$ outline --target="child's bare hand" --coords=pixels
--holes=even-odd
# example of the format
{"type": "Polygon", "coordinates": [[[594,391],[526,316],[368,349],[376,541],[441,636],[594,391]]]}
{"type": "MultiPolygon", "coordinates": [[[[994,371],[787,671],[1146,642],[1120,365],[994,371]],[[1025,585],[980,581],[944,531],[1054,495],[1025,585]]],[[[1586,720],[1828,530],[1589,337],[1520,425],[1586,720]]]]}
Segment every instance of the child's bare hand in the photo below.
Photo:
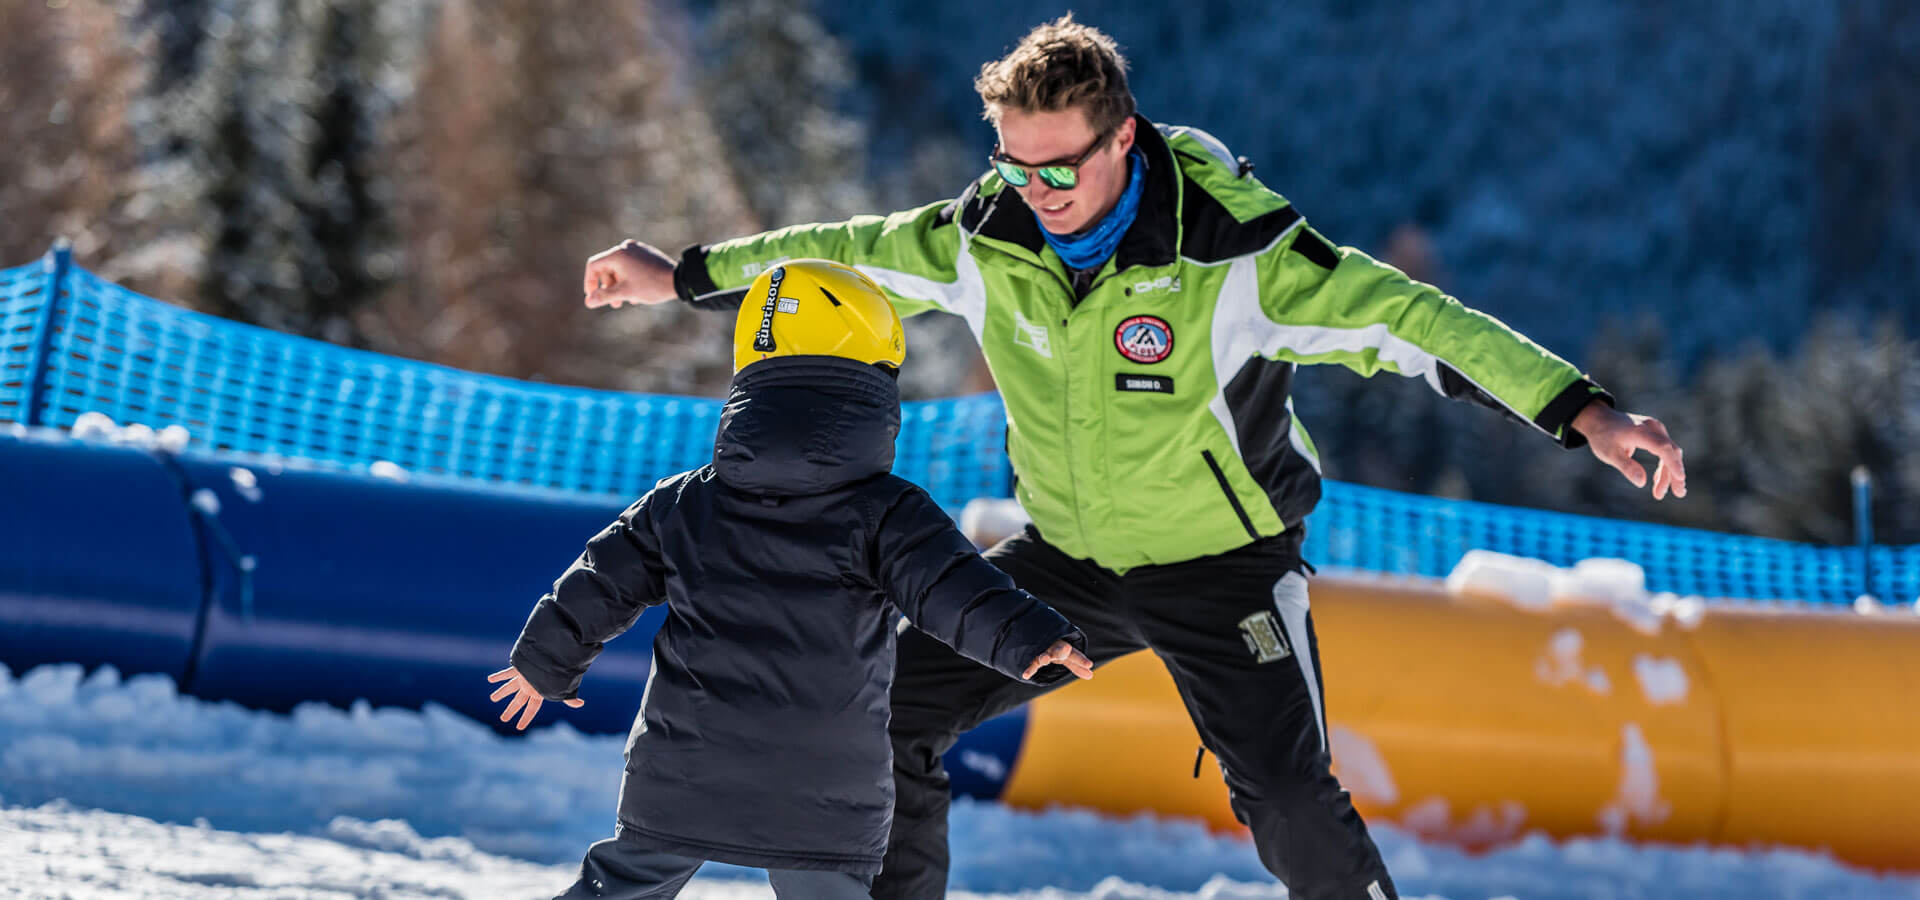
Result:
{"type": "Polygon", "coordinates": [[[1092,662],[1083,653],[1062,639],[1056,642],[1031,662],[1022,674],[1022,679],[1029,679],[1044,666],[1056,663],[1066,666],[1076,677],[1089,680],[1093,675],[1092,662]]]}
{"type": "MultiPolygon", "coordinates": [[[[491,674],[488,678],[489,683],[507,682],[490,696],[490,700],[498,701],[511,695],[512,699],[500,717],[501,722],[509,722],[517,712],[522,713],[515,729],[524,730],[529,725],[543,704],[544,699],[516,669],[511,666],[491,674]]],[[[562,701],[569,708],[581,708],[584,704],[583,700],[576,698],[562,701]]]]}

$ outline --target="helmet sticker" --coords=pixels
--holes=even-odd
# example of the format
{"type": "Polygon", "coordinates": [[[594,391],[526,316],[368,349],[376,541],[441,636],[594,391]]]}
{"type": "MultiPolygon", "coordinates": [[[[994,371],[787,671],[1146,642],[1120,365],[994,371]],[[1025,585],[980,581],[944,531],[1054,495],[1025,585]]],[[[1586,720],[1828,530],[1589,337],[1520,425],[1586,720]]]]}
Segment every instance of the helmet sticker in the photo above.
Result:
{"type": "Polygon", "coordinates": [[[1173,338],[1171,327],[1164,319],[1148,315],[1132,316],[1121,322],[1115,332],[1115,344],[1118,351],[1130,361],[1142,364],[1153,364],[1166,359],[1171,353],[1173,338]]]}
{"type": "Polygon", "coordinates": [[[757,332],[753,346],[753,350],[764,353],[775,351],[776,346],[771,333],[772,321],[778,304],[780,287],[785,275],[785,266],[773,269],[770,275],[770,283],[763,306],[761,323],[757,332]]]}

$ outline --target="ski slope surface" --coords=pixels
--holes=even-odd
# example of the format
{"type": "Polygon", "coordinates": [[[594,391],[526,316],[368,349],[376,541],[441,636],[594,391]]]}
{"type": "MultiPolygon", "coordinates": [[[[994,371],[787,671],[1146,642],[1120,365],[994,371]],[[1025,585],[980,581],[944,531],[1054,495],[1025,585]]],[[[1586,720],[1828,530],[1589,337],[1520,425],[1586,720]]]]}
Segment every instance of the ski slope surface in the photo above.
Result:
{"type": "MultiPolygon", "coordinates": [[[[580,852],[611,831],[624,740],[619,736],[584,736],[561,722],[521,738],[504,738],[479,723],[432,705],[421,711],[307,705],[283,715],[180,696],[164,675],[122,679],[113,669],[59,665],[14,674],[0,665],[0,898],[545,898],[570,884],[580,852]]],[[[1536,834],[1481,856],[1422,842],[1390,825],[1378,824],[1375,835],[1405,896],[1462,900],[1583,898],[1920,898],[1920,878],[1861,872],[1800,850],[1645,846],[1610,840],[1551,841],[1536,834]]],[[[971,900],[1268,900],[1287,895],[1261,868],[1248,842],[1186,821],[1107,818],[1072,809],[1032,813],[962,800],[953,813],[954,897],[971,900]]],[[[710,864],[682,895],[693,900],[762,900],[772,895],[759,871],[710,864]]]]}

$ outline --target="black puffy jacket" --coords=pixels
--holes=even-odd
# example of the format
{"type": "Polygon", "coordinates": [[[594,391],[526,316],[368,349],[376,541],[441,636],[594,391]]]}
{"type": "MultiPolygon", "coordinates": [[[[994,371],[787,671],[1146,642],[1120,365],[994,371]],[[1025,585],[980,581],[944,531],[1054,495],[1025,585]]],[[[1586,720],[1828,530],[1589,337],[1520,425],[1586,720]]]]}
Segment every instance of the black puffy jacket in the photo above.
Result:
{"type": "MultiPolygon", "coordinates": [[[[722,415],[713,464],[664,479],[598,536],[533,609],[510,661],[549,700],[571,698],[603,643],[631,626],[644,607],[666,602],[670,609],[653,645],[654,668],[629,742],[619,815],[619,837],[672,853],[750,866],[878,873],[890,826],[894,791],[887,725],[895,649],[894,610],[965,655],[1014,677],[1057,639],[1083,644],[1080,632],[982,558],[925,491],[890,473],[900,418],[897,388],[891,377],[869,365],[836,358],[802,356],[759,361],[739,372],[722,415]]],[[[1035,680],[1069,677],[1061,666],[1048,666],[1035,680]]]]}

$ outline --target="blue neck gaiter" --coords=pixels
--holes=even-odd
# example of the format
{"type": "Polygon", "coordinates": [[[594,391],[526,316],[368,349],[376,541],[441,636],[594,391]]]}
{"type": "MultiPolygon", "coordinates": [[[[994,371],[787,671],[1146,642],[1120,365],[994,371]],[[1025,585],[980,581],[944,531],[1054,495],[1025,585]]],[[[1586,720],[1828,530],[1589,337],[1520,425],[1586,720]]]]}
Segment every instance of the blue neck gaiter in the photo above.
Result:
{"type": "Polygon", "coordinates": [[[1064,236],[1055,235],[1042,224],[1041,232],[1046,241],[1071,269],[1082,270],[1098,266],[1114,253],[1122,237],[1135,219],[1144,187],[1145,156],[1136,148],[1128,155],[1129,182],[1117,204],[1099,222],[1079,232],[1064,236]]]}

